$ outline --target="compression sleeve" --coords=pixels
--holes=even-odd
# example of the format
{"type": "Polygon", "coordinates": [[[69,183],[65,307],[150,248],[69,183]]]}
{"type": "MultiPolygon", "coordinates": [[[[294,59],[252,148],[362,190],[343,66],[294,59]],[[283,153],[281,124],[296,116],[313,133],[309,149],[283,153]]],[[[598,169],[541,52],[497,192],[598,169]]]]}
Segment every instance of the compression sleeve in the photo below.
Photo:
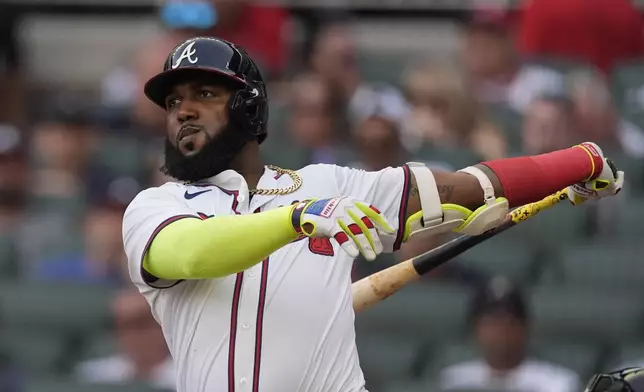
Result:
{"type": "Polygon", "coordinates": [[[288,206],[254,214],[215,217],[204,220],[188,218],[179,220],[170,224],[159,232],[153,241],[143,262],[144,269],[158,278],[167,279],[186,279],[215,278],[237,273],[249,268],[263,260],[276,250],[295,240],[298,236],[291,223],[291,215],[292,207],[288,206]]]}

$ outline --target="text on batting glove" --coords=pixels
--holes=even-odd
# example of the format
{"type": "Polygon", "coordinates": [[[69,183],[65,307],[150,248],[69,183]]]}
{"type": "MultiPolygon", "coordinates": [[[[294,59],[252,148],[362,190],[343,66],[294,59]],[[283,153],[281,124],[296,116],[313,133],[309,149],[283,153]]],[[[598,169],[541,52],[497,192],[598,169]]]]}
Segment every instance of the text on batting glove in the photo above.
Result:
{"type": "Polygon", "coordinates": [[[355,259],[360,253],[370,262],[383,252],[383,246],[378,233],[394,234],[394,230],[381,213],[374,207],[350,197],[341,197],[338,198],[306,200],[294,205],[291,216],[294,229],[300,234],[310,237],[316,237],[333,238],[348,255],[355,259]]]}

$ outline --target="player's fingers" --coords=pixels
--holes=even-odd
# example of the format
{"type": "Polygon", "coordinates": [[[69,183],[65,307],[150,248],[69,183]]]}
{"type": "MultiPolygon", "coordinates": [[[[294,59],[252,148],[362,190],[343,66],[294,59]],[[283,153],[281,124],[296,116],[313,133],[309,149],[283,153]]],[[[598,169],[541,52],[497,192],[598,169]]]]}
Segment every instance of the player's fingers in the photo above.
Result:
{"type": "MultiPolygon", "coordinates": [[[[357,247],[366,260],[371,261],[375,259],[375,255],[374,251],[361,227],[354,221],[352,222],[344,222],[339,219],[338,224],[340,225],[357,247]]],[[[355,214],[350,211],[346,211],[350,216],[355,214]]],[[[351,217],[352,221],[355,218],[351,217]]]]}
{"type": "Polygon", "coordinates": [[[335,233],[333,237],[340,246],[350,257],[355,258],[360,255],[360,251],[357,246],[353,239],[347,233],[340,223],[342,221],[338,221],[334,227],[333,232],[335,233]]]}
{"type": "Polygon", "coordinates": [[[386,219],[380,212],[376,207],[367,205],[363,203],[359,202],[355,202],[355,205],[376,225],[377,229],[384,232],[388,234],[393,234],[395,231],[386,219]]]}
{"type": "Polygon", "coordinates": [[[358,209],[354,209],[353,211],[349,209],[348,213],[353,220],[356,225],[361,229],[361,235],[357,235],[359,239],[362,234],[366,240],[368,244],[368,248],[373,252],[374,258],[381,253],[382,253],[383,247],[378,234],[375,227],[374,223],[364,214],[358,209]]]}

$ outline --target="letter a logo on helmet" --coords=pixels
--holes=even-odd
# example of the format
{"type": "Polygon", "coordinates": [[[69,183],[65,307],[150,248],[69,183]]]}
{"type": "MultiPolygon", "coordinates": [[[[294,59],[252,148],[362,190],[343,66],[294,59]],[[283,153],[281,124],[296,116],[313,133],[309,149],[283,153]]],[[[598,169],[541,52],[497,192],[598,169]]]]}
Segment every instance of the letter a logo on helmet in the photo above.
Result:
{"type": "Polygon", "coordinates": [[[264,81],[257,65],[245,50],[228,41],[213,37],[196,37],[187,40],[176,46],[168,55],[164,62],[163,71],[149,79],[144,87],[144,93],[150,100],[163,109],[167,110],[165,100],[176,85],[197,79],[200,83],[209,83],[226,87],[231,90],[232,95],[228,103],[228,112],[230,121],[241,131],[255,135],[260,143],[266,138],[267,132],[268,110],[268,98],[264,81]]]}
{"type": "Polygon", "coordinates": [[[196,50],[194,47],[196,40],[187,45],[184,49],[181,54],[172,65],[172,69],[175,69],[180,66],[183,60],[186,59],[192,64],[196,64],[198,60],[198,57],[196,57],[196,50]]]}

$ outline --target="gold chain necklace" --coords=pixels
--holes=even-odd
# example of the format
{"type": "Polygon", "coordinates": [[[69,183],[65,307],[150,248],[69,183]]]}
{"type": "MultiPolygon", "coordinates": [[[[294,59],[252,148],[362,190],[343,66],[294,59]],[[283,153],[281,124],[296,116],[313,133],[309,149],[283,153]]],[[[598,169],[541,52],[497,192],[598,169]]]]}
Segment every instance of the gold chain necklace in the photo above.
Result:
{"type": "Polygon", "coordinates": [[[302,183],[301,177],[294,170],[285,169],[272,165],[267,165],[268,168],[276,172],[281,175],[285,174],[289,176],[293,182],[293,184],[285,188],[259,189],[253,189],[249,191],[249,195],[253,195],[272,196],[277,195],[286,195],[294,192],[301,187],[302,183]]]}

